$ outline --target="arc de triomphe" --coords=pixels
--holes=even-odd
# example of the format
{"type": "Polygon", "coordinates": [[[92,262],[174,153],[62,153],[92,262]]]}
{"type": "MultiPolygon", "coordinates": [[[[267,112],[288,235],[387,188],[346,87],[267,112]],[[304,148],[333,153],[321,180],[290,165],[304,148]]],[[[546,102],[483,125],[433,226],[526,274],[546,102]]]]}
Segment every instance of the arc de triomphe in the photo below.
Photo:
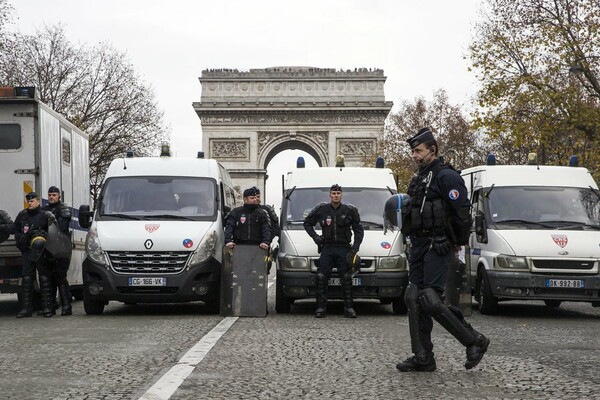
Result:
{"type": "MultiPolygon", "coordinates": [[[[300,149],[314,157],[320,166],[334,166],[337,154],[345,155],[346,166],[359,166],[364,155],[372,154],[376,148],[376,140],[382,131],[385,119],[392,107],[392,102],[385,101],[384,86],[386,78],[382,70],[361,68],[353,71],[305,67],[275,67],[245,71],[225,69],[203,71],[199,79],[202,87],[201,102],[195,102],[193,106],[201,121],[203,135],[202,144],[206,155],[219,161],[229,170],[235,184],[243,189],[255,185],[263,191],[267,164],[277,153],[289,149],[300,149]]],[[[290,160],[290,170],[295,166],[295,160],[290,160]]]]}

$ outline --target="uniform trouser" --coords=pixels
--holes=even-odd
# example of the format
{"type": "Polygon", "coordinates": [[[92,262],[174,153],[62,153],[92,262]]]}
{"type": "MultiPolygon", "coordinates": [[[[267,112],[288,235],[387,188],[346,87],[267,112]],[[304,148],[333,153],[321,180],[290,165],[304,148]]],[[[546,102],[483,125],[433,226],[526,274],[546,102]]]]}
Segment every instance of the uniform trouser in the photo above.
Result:
{"type": "MultiPolygon", "coordinates": [[[[431,238],[427,237],[415,237],[411,239],[411,246],[408,260],[409,264],[409,283],[416,286],[419,291],[428,288],[432,288],[442,295],[444,290],[447,274],[448,266],[453,256],[451,252],[446,255],[441,256],[430,250],[431,238]]],[[[416,330],[419,332],[419,339],[424,349],[430,353],[433,349],[433,344],[431,341],[431,334],[433,327],[433,321],[432,316],[423,311],[422,307],[417,304],[413,316],[413,325],[410,330],[413,337],[416,330]]]]}
{"type": "Polygon", "coordinates": [[[36,260],[31,259],[29,251],[25,252],[23,252],[22,261],[22,271],[23,283],[27,280],[28,284],[22,286],[23,296],[25,303],[23,308],[31,308],[32,304],[33,290],[33,280],[35,279],[36,269],[39,276],[40,288],[42,295],[42,309],[49,309],[50,299],[50,272],[47,266],[46,260],[43,254],[36,260]]]}
{"type": "Polygon", "coordinates": [[[327,295],[328,281],[334,267],[337,269],[342,287],[344,304],[346,308],[352,308],[352,280],[350,277],[351,270],[346,259],[348,253],[350,249],[349,246],[342,246],[324,245],[321,252],[319,260],[319,266],[317,276],[317,307],[322,309],[326,305],[327,299],[327,295]]]}

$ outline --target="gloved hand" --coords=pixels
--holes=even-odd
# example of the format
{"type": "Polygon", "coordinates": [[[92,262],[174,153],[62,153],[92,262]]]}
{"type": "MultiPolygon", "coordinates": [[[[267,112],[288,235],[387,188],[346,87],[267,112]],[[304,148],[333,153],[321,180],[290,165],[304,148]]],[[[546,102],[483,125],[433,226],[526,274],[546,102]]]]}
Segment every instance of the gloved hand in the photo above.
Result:
{"type": "Polygon", "coordinates": [[[358,250],[352,248],[352,249],[349,250],[346,256],[346,260],[348,264],[352,266],[353,264],[353,260],[355,256],[358,252],[358,250]]]}
{"type": "Polygon", "coordinates": [[[324,240],[322,236],[318,236],[313,237],[313,239],[316,245],[318,246],[322,246],[324,242],[324,240]]]}
{"type": "Polygon", "coordinates": [[[441,256],[445,255],[449,253],[453,247],[451,243],[448,239],[446,235],[437,235],[432,238],[431,247],[437,254],[441,256]]]}

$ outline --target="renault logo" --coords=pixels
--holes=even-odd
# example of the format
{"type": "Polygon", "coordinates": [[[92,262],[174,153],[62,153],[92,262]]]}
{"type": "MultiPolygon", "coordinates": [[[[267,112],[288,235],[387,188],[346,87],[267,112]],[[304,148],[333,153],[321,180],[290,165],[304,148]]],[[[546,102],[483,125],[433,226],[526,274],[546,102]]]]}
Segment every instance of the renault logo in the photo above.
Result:
{"type": "Polygon", "coordinates": [[[152,240],[148,239],[144,242],[144,247],[149,250],[150,249],[153,247],[153,243],[152,240]]]}

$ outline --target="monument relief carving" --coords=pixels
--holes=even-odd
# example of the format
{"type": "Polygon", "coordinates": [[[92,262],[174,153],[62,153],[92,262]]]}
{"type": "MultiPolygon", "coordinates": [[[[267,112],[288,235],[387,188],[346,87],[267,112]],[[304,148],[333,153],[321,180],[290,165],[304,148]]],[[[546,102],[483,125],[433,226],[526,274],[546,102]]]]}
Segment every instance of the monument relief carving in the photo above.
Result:
{"type": "Polygon", "coordinates": [[[211,158],[247,159],[249,158],[249,139],[236,140],[232,140],[210,139],[211,153],[211,158]]]}
{"type": "Polygon", "coordinates": [[[353,157],[357,157],[369,155],[374,153],[376,148],[376,139],[349,139],[345,140],[339,139],[337,143],[338,153],[346,156],[353,157]]]}

